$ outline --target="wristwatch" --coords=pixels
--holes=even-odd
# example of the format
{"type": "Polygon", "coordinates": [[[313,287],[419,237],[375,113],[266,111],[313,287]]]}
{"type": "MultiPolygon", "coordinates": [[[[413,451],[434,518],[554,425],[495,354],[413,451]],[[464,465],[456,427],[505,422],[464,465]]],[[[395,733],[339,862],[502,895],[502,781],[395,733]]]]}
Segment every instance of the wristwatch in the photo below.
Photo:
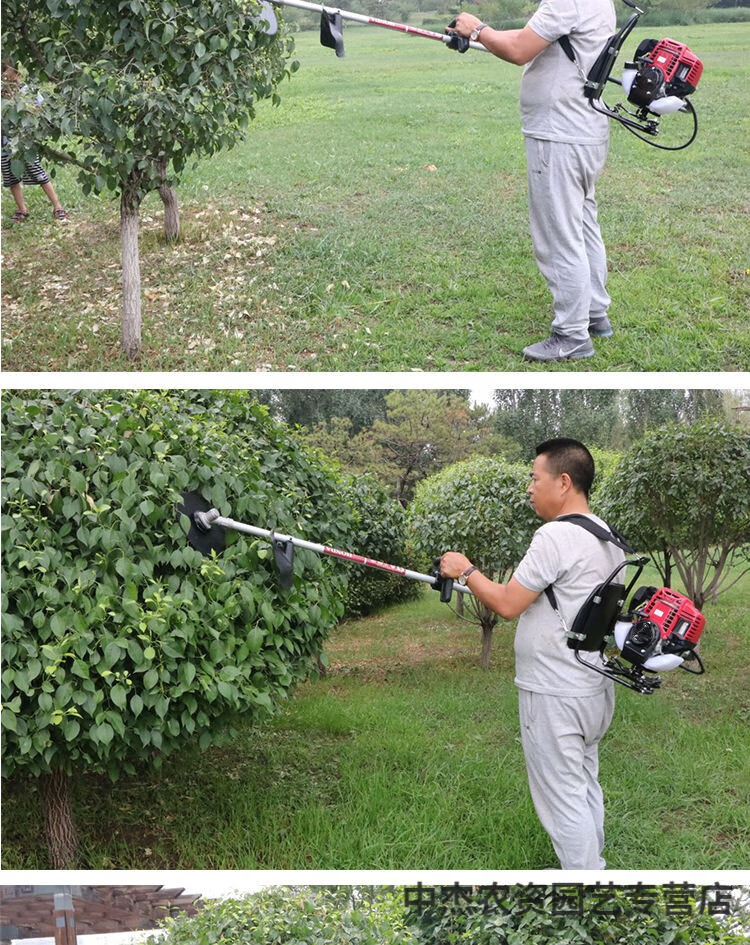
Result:
{"type": "Polygon", "coordinates": [[[471,33],[469,38],[471,42],[476,42],[482,29],[483,29],[488,25],[480,22],[477,25],[471,33]]]}
{"type": "Polygon", "coordinates": [[[468,578],[474,571],[478,570],[476,566],[469,566],[458,578],[458,583],[464,587],[467,583],[468,578]]]}

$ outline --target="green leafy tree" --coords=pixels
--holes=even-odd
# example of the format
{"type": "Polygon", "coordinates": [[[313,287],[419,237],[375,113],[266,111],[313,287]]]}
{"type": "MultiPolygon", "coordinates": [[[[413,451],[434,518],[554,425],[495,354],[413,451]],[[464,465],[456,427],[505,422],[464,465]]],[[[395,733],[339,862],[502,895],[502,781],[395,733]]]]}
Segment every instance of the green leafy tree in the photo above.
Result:
{"type": "Polygon", "coordinates": [[[639,440],[647,431],[675,421],[691,424],[708,415],[720,417],[724,414],[723,395],[722,391],[702,390],[664,390],[635,389],[621,392],[621,421],[626,432],[627,446],[639,440]]]}
{"type": "MultiPolygon", "coordinates": [[[[389,391],[374,389],[289,389],[283,390],[257,391],[259,401],[268,404],[273,414],[290,425],[298,425],[310,428],[334,418],[346,418],[350,423],[351,434],[356,434],[372,425],[376,419],[386,417],[386,397],[389,391]]],[[[328,455],[335,455],[333,450],[328,455]]]]}
{"type": "MultiPolygon", "coordinates": [[[[695,888],[682,891],[681,912],[676,910],[665,887],[648,887],[648,896],[636,901],[623,890],[614,887],[606,903],[597,908],[580,908],[574,900],[566,902],[562,890],[543,885],[499,887],[484,906],[481,889],[464,904],[448,904],[411,912],[412,926],[419,931],[422,945],[559,945],[642,945],[647,942],[656,945],[741,945],[748,940],[741,934],[729,929],[715,916],[702,911],[699,899],[703,892],[695,888]]],[[[586,887],[582,888],[585,903],[586,887]]]]}
{"type": "MultiPolygon", "coordinates": [[[[534,531],[540,522],[530,505],[526,491],[528,480],[528,467],[508,463],[500,459],[482,457],[451,465],[419,484],[409,510],[409,525],[413,544],[427,562],[448,550],[462,551],[489,578],[503,582],[508,580],[527,549],[534,531]]],[[[464,609],[482,630],[482,667],[489,665],[492,634],[499,617],[471,595],[464,597],[464,609]]]]}
{"type": "Polygon", "coordinates": [[[205,945],[212,942],[226,942],[232,945],[376,945],[419,945],[418,933],[410,929],[401,898],[393,890],[347,887],[332,888],[308,887],[276,887],[239,899],[210,901],[195,917],[168,920],[166,937],[148,940],[155,945],[205,945]]]}
{"type": "Polygon", "coordinates": [[[747,570],[750,545],[750,435],[729,424],[712,419],[690,425],[672,424],[649,432],[642,441],[625,453],[617,466],[602,484],[597,494],[597,512],[617,526],[637,549],[657,555],[655,561],[666,584],[671,583],[669,570],[673,563],[688,594],[698,607],[738,581],[747,570]]]}
{"type": "Polygon", "coordinates": [[[468,392],[411,390],[395,390],[388,393],[385,400],[386,415],[359,431],[350,416],[335,416],[314,426],[308,436],[309,441],[328,455],[336,457],[342,465],[352,471],[372,473],[389,486],[393,495],[404,505],[408,504],[417,483],[444,466],[472,455],[488,455],[507,446],[507,440],[494,434],[486,407],[470,407],[468,392]]]}
{"type": "Polygon", "coordinates": [[[533,12],[533,5],[527,0],[479,0],[479,6],[477,14],[483,21],[498,29],[505,29],[510,28],[528,20],[533,12]]]}
{"type": "Polygon", "coordinates": [[[19,774],[40,778],[52,865],[58,869],[75,864],[77,843],[69,798],[69,781],[79,773],[133,774],[138,764],[155,764],[189,740],[205,748],[230,736],[236,719],[260,720],[276,709],[314,665],[327,635],[342,614],[347,570],[309,551],[296,554],[293,588],[279,588],[270,547],[231,532],[221,557],[205,557],[186,543],[187,519],[176,511],[183,491],[196,489],[225,514],[284,533],[325,537],[328,544],[347,544],[351,517],[334,476],[320,466],[297,438],[243,392],[109,392],[6,394],[3,405],[2,718],[4,776],[19,774]]]}
{"type": "Polygon", "coordinates": [[[241,140],[255,114],[256,101],[269,97],[278,102],[277,85],[297,64],[288,65],[292,41],[264,32],[266,23],[257,0],[3,0],[3,54],[19,61],[32,80],[43,84],[45,100],[41,108],[30,106],[28,99],[15,97],[3,102],[3,128],[14,139],[18,164],[37,153],[52,160],[76,165],[84,192],[115,191],[120,202],[123,286],[122,346],[127,357],[135,357],[141,349],[141,293],[138,245],[139,207],[146,194],[178,180],[191,158],[210,155],[241,140]]]}
{"type": "Polygon", "coordinates": [[[671,421],[691,423],[706,415],[722,416],[725,411],[722,392],[695,390],[516,390],[496,390],[493,422],[498,432],[513,439],[520,446],[520,458],[533,458],[535,446],[546,439],[557,436],[575,437],[591,448],[620,449],[639,439],[647,430],[671,421]]]}
{"type": "MultiPolygon", "coordinates": [[[[402,567],[411,567],[406,551],[406,514],[404,509],[389,493],[386,487],[371,475],[344,477],[342,495],[354,511],[355,529],[349,550],[402,567]]],[[[416,598],[420,589],[420,583],[380,570],[354,566],[349,579],[346,601],[346,616],[366,614],[390,604],[416,598]]]]}
{"type": "Polygon", "coordinates": [[[493,415],[493,422],[498,432],[515,440],[521,448],[523,459],[533,458],[536,445],[544,440],[557,436],[575,437],[590,447],[610,447],[610,435],[618,415],[618,392],[610,390],[530,390],[498,390],[495,394],[496,411],[493,415]]]}

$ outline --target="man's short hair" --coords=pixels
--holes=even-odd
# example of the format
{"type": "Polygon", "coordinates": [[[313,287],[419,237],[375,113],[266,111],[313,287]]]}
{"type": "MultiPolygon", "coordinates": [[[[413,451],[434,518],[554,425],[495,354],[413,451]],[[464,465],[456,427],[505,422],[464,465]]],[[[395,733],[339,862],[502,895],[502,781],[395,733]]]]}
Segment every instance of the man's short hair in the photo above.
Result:
{"type": "Polygon", "coordinates": [[[567,438],[554,438],[539,444],[536,448],[536,456],[545,455],[547,466],[554,475],[558,476],[564,473],[568,474],[574,487],[588,498],[594,480],[595,470],[593,457],[587,448],[579,441],[567,438]]]}

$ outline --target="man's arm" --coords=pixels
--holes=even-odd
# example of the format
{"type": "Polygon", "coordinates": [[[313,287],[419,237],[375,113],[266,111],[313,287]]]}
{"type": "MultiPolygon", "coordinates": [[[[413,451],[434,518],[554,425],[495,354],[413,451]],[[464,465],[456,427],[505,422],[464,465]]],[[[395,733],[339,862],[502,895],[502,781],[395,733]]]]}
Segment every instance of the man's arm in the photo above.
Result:
{"type": "MultiPolygon", "coordinates": [[[[482,574],[479,570],[475,570],[467,578],[466,585],[480,601],[502,617],[508,619],[513,619],[525,611],[541,592],[531,590],[525,587],[513,576],[507,584],[496,583],[482,574]]],[[[470,560],[463,555],[455,552],[448,552],[441,557],[441,572],[444,576],[456,579],[471,566],[470,560]]]]}
{"type": "MultiPolygon", "coordinates": [[[[525,65],[551,43],[536,33],[528,26],[521,29],[507,30],[497,30],[485,25],[479,34],[478,41],[497,57],[518,65],[525,65]]],[[[463,11],[456,19],[454,30],[463,36],[469,37],[471,33],[481,22],[477,17],[463,11]]]]}

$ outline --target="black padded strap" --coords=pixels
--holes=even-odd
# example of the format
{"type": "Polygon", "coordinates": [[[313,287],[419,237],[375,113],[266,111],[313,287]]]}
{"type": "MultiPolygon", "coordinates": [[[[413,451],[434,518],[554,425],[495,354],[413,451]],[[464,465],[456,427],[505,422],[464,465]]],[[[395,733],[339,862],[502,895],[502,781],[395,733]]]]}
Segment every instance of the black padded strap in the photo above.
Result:
{"type": "Polygon", "coordinates": [[[558,37],[558,42],[571,62],[575,63],[576,61],[569,35],[558,37]]]}
{"type": "Polygon", "coordinates": [[[560,516],[553,521],[565,521],[572,522],[582,527],[601,540],[607,541],[615,545],[628,554],[633,554],[634,550],[622,535],[608,523],[606,530],[597,522],[585,515],[580,513],[573,513],[560,516]]]}
{"type": "MultiPolygon", "coordinates": [[[[569,522],[579,525],[599,539],[613,544],[628,554],[633,554],[634,551],[621,534],[608,524],[606,529],[597,522],[582,513],[573,513],[560,516],[553,521],[569,522]]],[[[553,610],[558,611],[557,601],[553,590],[553,585],[549,585],[544,592],[553,610]]]]}

